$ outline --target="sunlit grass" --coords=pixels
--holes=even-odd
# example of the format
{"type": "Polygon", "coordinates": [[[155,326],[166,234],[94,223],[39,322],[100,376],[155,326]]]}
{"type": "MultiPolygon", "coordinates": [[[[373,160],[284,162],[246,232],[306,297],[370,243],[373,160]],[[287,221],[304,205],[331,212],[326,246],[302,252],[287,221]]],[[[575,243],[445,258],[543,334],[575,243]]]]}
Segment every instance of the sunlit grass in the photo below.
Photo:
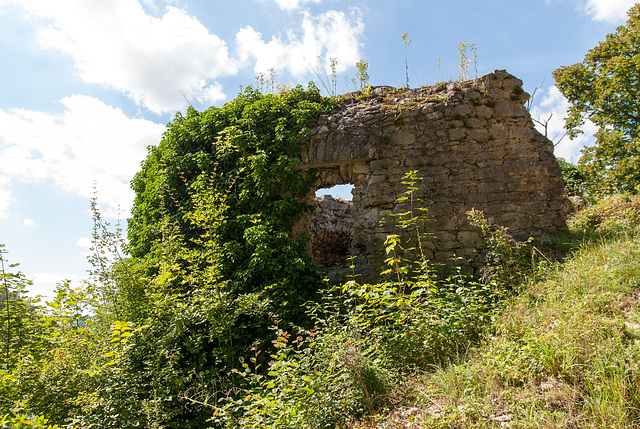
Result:
{"type": "Polygon", "coordinates": [[[500,315],[480,346],[469,350],[460,363],[441,366],[404,385],[410,400],[386,417],[364,427],[403,427],[474,428],[508,427],[513,428],[624,428],[640,426],[640,232],[634,226],[586,232],[573,232],[570,238],[578,243],[577,248],[563,263],[547,264],[543,271],[529,277],[531,281],[521,287],[520,293],[505,303],[500,315]]]}

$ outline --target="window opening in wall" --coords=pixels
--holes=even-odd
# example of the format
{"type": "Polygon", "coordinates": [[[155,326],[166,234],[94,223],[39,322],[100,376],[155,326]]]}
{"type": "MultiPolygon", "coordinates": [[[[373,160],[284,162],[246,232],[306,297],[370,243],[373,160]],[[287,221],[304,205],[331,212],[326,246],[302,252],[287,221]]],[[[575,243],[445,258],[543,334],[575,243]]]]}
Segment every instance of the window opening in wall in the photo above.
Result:
{"type": "Polygon", "coordinates": [[[330,195],[335,198],[339,198],[346,201],[352,201],[352,191],[355,187],[351,184],[343,184],[341,185],[336,185],[332,187],[328,188],[322,188],[317,190],[315,195],[318,197],[325,195],[330,195]]]}
{"type": "Polygon", "coordinates": [[[314,199],[315,212],[311,224],[311,246],[314,260],[325,269],[332,270],[346,264],[350,254],[355,212],[351,191],[354,187],[350,184],[344,184],[318,190],[314,199]]]}

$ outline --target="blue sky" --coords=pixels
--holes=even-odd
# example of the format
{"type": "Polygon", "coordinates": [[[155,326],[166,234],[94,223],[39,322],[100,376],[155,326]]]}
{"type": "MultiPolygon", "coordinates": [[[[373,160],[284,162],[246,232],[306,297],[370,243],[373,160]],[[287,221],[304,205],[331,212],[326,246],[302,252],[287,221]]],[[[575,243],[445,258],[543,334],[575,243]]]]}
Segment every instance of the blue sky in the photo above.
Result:
{"type": "MultiPolygon", "coordinates": [[[[20,262],[20,268],[34,283],[32,292],[50,296],[55,284],[66,278],[78,283],[86,274],[92,224],[89,208],[95,185],[103,216],[114,222],[127,217],[133,196],[128,184],[145,156],[147,147],[157,143],[176,111],[184,111],[189,103],[201,109],[233,99],[242,87],[256,83],[256,76],[274,67],[276,83],[292,85],[314,80],[323,88],[315,74],[329,69],[329,58],[337,58],[338,94],[352,89],[356,62],[362,59],[369,63],[370,84],[400,86],[406,81],[402,36],[406,31],[411,42],[407,49],[410,86],[420,86],[458,77],[457,45],[462,40],[476,45],[478,76],[502,68],[522,79],[527,92],[537,89],[532,115],[544,121],[552,114],[548,129],[552,140],[560,136],[566,103],[554,87],[551,72],[557,67],[581,61],[588,50],[626,20],[626,12],[635,2],[631,0],[157,0],[0,0],[0,243],[6,244],[9,262],[20,262]]],[[[578,141],[561,140],[555,154],[576,162],[582,145],[591,143],[591,128],[578,141]]]]}

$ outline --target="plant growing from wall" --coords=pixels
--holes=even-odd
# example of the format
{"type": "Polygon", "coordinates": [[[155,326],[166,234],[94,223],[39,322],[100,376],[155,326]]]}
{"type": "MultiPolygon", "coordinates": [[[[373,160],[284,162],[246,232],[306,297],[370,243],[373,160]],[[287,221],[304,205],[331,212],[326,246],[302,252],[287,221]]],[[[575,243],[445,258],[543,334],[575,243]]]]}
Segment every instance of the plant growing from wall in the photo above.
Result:
{"type": "Polygon", "coordinates": [[[477,60],[476,45],[473,43],[469,43],[465,41],[459,41],[457,48],[459,56],[458,57],[458,63],[459,73],[458,77],[459,81],[468,80],[470,77],[469,68],[472,62],[474,66],[475,77],[477,77],[477,60]],[[470,52],[471,57],[468,56],[470,52]]]}
{"type": "Polygon", "coordinates": [[[356,63],[357,72],[356,77],[359,83],[359,90],[363,90],[369,86],[368,84],[369,80],[368,67],[369,66],[367,62],[363,60],[361,60],[356,63]]]}
{"type": "Polygon", "coordinates": [[[330,76],[331,80],[331,87],[332,91],[330,95],[332,96],[336,96],[337,94],[337,65],[338,63],[337,58],[330,58],[330,68],[331,72],[330,76]]]}
{"type": "Polygon", "coordinates": [[[409,81],[408,68],[407,51],[408,47],[411,43],[412,42],[408,37],[408,33],[404,33],[402,36],[404,57],[405,61],[405,75],[406,79],[405,86],[407,88],[409,88],[409,81]]]}

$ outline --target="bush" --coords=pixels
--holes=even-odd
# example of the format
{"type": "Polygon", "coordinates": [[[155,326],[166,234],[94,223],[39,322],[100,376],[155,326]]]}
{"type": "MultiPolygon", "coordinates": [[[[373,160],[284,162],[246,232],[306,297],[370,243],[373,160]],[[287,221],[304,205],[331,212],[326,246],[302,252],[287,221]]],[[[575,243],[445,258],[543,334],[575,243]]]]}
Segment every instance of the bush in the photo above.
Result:
{"type": "Polygon", "coordinates": [[[597,230],[612,229],[627,229],[640,225],[640,196],[616,195],[605,199],[582,210],[573,215],[568,221],[570,228],[577,230],[586,230],[593,229],[597,230]]]}
{"type": "Polygon", "coordinates": [[[574,165],[566,161],[562,158],[556,158],[561,169],[563,182],[567,195],[572,196],[584,196],[588,193],[589,183],[587,173],[579,166],[574,165]]]}
{"type": "Polygon", "coordinates": [[[349,423],[365,416],[373,418],[392,404],[395,383],[404,375],[450,361],[465,353],[470,344],[476,342],[491,321],[500,296],[494,283],[479,283],[460,275],[444,280],[397,283],[391,282],[361,285],[353,281],[324,289],[318,302],[307,304],[315,325],[296,337],[277,327],[276,351],[266,374],[254,368],[255,359],[238,372],[246,384],[241,392],[227,397],[226,405],[217,409],[215,420],[233,427],[303,428],[344,427],[349,423]]]}

